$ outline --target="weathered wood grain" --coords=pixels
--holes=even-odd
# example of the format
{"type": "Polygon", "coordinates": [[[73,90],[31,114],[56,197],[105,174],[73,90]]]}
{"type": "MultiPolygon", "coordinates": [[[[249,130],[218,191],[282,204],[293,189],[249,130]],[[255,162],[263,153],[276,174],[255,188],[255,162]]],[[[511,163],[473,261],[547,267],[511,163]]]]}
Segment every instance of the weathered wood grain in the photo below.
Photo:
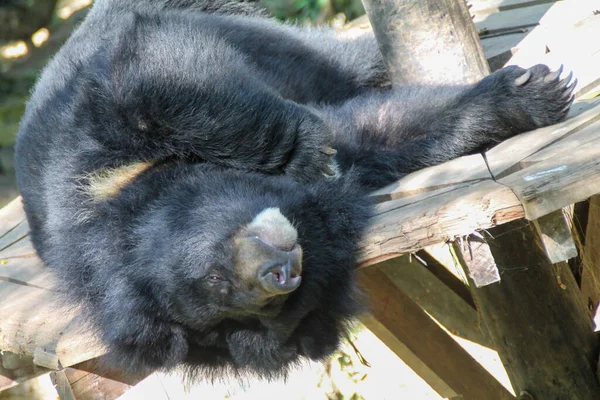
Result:
{"type": "Polygon", "coordinates": [[[416,2],[409,0],[365,0],[363,2],[394,85],[400,86],[408,84],[460,84],[477,81],[490,72],[469,13],[464,1],[446,0],[423,0],[416,2]]]}
{"type": "Polygon", "coordinates": [[[435,166],[416,171],[408,175],[402,179],[384,188],[374,191],[371,196],[379,203],[386,201],[400,199],[435,191],[449,189],[461,184],[470,184],[485,180],[490,180],[491,176],[485,161],[479,153],[458,158],[447,162],[442,165],[435,166]]]}
{"type": "Polygon", "coordinates": [[[499,224],[523,217],[524,212],[519,201],[511,189],[491,180],[470,184],[464,184],[430,193],[425,193],[409,198],[394,200],[377,205],[375,215],[371,220],[370,228],[360,247],[362,265],[370,265],[409,252],[413,252],[426,246],[442,242],[460,235],[467,235],[479,229],[486,229],[499,224]]]}
{"type": "MultiPolygon", "coordinates": [[[[534,227],[528,221],[518,220],[490,229],[490,235],[486,238],[491,253],[500,271],[502,279],[499,283],[472,290],[475,301],[516,392],[527,390],[536,399],[564,399],[593,400],[600,398],[600,386],[594,375],[598,346],[598,342],[579,292],[579,288],[566,263],[552,264],[546,257],[534,227]]],[[[455,250],[461,259],[461,249],[457,245],[455,250]]]]}
{"type": "MultiPolygon", "coordinates": [[[[383,262],[377,265],[395,285],[436,320],[446,329],[453,334],[485,346],[487,342],[480,325],[476,309],[448,287],[431,272],[412,257],[406,255],[383,262]]],[[[466,285],[461,282],[459,283],[467,290],[466,285]]]]}
{"type": "Polygon", "coordinates": [[[557,144],[556,151],[548,149],[544,150],[548,157],[536,159],[534,155],[524,160],[525,164],[529,158],[534,163],[526,168],[499,179],[499,182],[511,188],[521,200],[527,218],[532,220],[569,205],[583,200],[600,192],[600,160],[597,149],[600,148],[600,122],[596,122],[579,132],[563,139],[557,144]]]}
{"type": "Polygon", "coordinates": [[[19,197],[4,207],[0,209],[0,238],[2,238],[13,229],[18,226],[20,222],[25,221],[25,215],[22,211],[21,197],[19,197]]]}
{"type": "Polygon", "coordinates": [[[4,350],[0,356],[0,398],[2,398],[1,392],[24,382],[42,375],[48,373],[48,369],[38,366],[33,363],[33,357],[30,355],[20,355],[4,350]]]}
{"type": "Polygon", "coordinates": [[[46,290],[14,283],[0,282],[0,290],[3,300],[0,304],[0,349],[18,354],[34,355],[34,364],[51,369],[58,369],[62,366],[69,366],[103,354],[104,350],[86,328],[84,322],[77,318],[77,310],[67,310],[57,307],[56,293],[46,290]]]}
{"type": "Polygon", "coordinates": [[[519,28],[521,29],[516,29],[510,33],[502,33],[485,35],[480,38],[483,46],[484,53],[489,62],[491,58],[501,55],[508,52],[511,54],[505,60],[503,64],[517,51],[516,49],[530,32],[532,28],[519,28]]]}
{"type": "Polygon", "coordinates": [[[55,291],[52,278],[37,256],[31,254],[32,248],[27,235],[27,224],[23,221],[24,213],[19,199],[0,212],[10,213],[10,220],[16,225],[5,230],[5,247],[0,252],[0,337],[0,348],[4,351],[33,356],[33,363],[51,369],[58,369],[62,366],[72,365],[103,353],[102,349],[81,320],[77,318],[77,308],[65,309],[59,306],[58,295],[55,291]]]}
{"type": "Polygon", "coordinates": [[[50,375],[52,382],[56,389],[59,400],[77,400],[71,388],[70,383],[62,369],[57,371],[51,371],[50,375]]]}
{"type": "MultiPolygon", "coordinates": [[[[569,142],[559,142],[589,125],[600,120],[600,99],[594,99],[588,101],[577,103],[569,119],[561,123],[531,131],[506,140],[489,150],[484,154],[493,177],[499,179],[530,166],[535,160],[539,161],[540,157],[532,157],[527,164],[527,158],[537,153],[541,153],[545,151],[562,152],[563,146],[569,142]]],[[[571,143],[576,146],[579,144],[572,139],[571,143]]]]}
{"type": "Polygon", "coordinates": [[[551,7],[553,3],[542,3],[544,4],[533,5],[525,8],[513,9],[488,14],[476,13],[474,15],[473,21],[479,32],[484,31],[492,31],[507,30],[517,28],[534,26],[538,24],[540,20],[551,7]]]}
{"type": "Polygon", "coordinates": [[[598,69],[600,61],[600,41],[590,39],[598,36],[600,29],[600,17],[594,13],[598,8],[598,0],[567,0],[554,3],[540,19],[539,24],[518,45],[514,55],[507,63],[527,67],[541,63],[546,64],[554,68],[564,63],[566,71],[573,71],[579,82],[574,94],[580,97],[590,92],[600,83],[598,69]]]}
{"type": "Polygon", "coordinates": [[[461,249],[463,256],[463,263],[468,276],[474,287],[479,288],[490,285],[501,281],[500,273],[489,248],[483,236],[479,235],[471,235],[461,238],[457,242],[456,247],[461,249]]]}
{"type": "Polygon", "coordinates": [[[554,263],[565,261],[578,256],[578,251],[571,233],[571,227],[567,221],[566,217],[562,210],[558,210],[550,213],[539,218],[533,222],[544,247],[546,254],[551,262],[554,263]]]}
{"type": "Polygon", "coordinates": [[[478,0],[474,1],[467,1],[470,6],[469,10],[473,14],[490,14],[502,11],[505,11],[513,9],[527,8],[528,7],[546,3],[553,3],[557,0],[478,0]]]}
{"type": "Polygon", "coordinates": [[[446,399],[460,399],[455,391],[439,376],[411,350],[403,343],[385,326],[372,315],[363,315],[360,320],[366,328],[374,334],[393,352],[435,391],[441,396],[446,399]]]}
{"type": "Polygon", "coordinates": [[[359,276],[360,283],[369,296],[373,317],[387,329],[412,352],[434,373],[454,391],[465,400],[498,399],[514,399],[514,397],[478,363],[448,334],[443,330],[418,306],[402,291],[398,289],[390,279],[377,267],[362,269],[359,276]]]}

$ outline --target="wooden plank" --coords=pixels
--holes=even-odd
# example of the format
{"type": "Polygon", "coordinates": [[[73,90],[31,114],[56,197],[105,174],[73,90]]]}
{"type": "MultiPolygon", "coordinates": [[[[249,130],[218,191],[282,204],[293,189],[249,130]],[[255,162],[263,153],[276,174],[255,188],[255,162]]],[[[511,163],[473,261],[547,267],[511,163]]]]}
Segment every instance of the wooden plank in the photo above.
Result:
{"type": "Polygon", "coordinates": [[[28,235],[29,231],[28,224],[24,221],[22,221],[11,230],[4,235],[0,240],[0,252],[14,244],[23,239],[28,235]]]}
{"type": "Polygon", "coordinates": [[[573,71],[579,82],[578,86],[575,91],[576,97],[581,97],[588,93],[600,84],[600,72],[596,66],[600,63],[600,42],[596,40],[589,40],[600,35],[600,19],[594,13],[598,8],[597,0],[567,0],[556,2],[540,20],[540,25],[536,27],[518,46],[514,56],[506,63],[529,67],[535,64],[543,63],[555,68],[564,63],[566,71],[573,71]],[[578,43],[583,45],[573,45],[578,43]]]}
{"type": "Polygon", "coordinates": [[[3,300],[0,304],[0,347],[4,351],[10,351],[17,354],[33,355],[35,364],[52,369],[58,369],[62,366],[69,366],[105,353],[104,349],[86,328],[84,323],[77,317],[77,309],[65,310],[57,307],[57,294],[51,291],[25,285],[0,281],[0,296],[3,300]]]}
{"type": "MultiPolygon", "coordinates": [[[[598,9],[598,0],[564,0],[555,2],[552,6],[540,21],[541,24],[549,27],[553,26],[556,27],[561,25],[571,26],[582,23],[582,21],[588,18],[593,18],[597,15],[595,13],[598,9]]],[[[598,43],[587,42],[584,44],[592,46],[598,45],[598,43]]],[[[585,51],[585,49],[580,50],[585,51]]]]}
{"type": "Polygon", "coordinates": [[[473,309],[476,309],[474,301],[465,281],[456,276],[455,273],[450,271],[447,266],[444,265],[435,258],[433,254],[431,254],[432,248],[430,246],[425,250],[420,250],[413,255],[416,260],[440,280],[447,288],[451,290],[473,309]]]}
{"type": "Polygon", "coordinates": [[[526,168],[500,179],[499,182],[511,188],[519,198],[524,208],[526,217],[532,220],[569,205],[583,200],[600,192],[600,160],[597,153],[600,143],[600,122],[596,122],[577,133],[565,138],[557,143],[555,148],[544,150],[543,157],[537,158],[533,155],[524,161],[530,160],[534,163],[526,168]],[[548,157],[553,156],[540,161],[540,158],[548,157]]]}
{"type": "MultiPolygon", "coordinates": [[[[485,55],[488,60],[494,57],[510,51],[512,57],[512,49],[518,47],[519,45],[531,31],[531,28],[522,28],[514,30],[510,33],[500,33],[493,35],[487,35],[480,38],[485,55]]],[[[508,56],[507,60],[511,58],[508,56]]]]}
{"type": "Polygon", "coordinates": [[[55,387],[57,392],[58,398],[61,400],[77,400],[72,390],[69,382],[63,370],[58,371],[54,371],[50,373],[51,380],[55,387]]]}
{"type": "Polygon", "coordinates": [[[172,400],[161,381],[160,377],[156,372],[142,381],[130,390],[120,397],[120,400],[137,400],[141,399],[164,400],[172,400]]]}
{"type": "MultiPolygon", "coordinates": [[[[491,338],[505,366],[513,387],[517,393],[525,389],[536,399],[571,399],[575,395],[578,400],[594,400],[600,398],[600,385],[595,377],[594,371],[597,360],[598,342],[580,295],[579,289],[566,263],[551,264],[545,255],[534,227],[526,221],[518,220],[493,228],[486,239],[502,277],[501,282],[477,289],[472,286],[472,292],[483,320],[489,329],[491,338]]],[[[461,248],[456,246],[457,255],[461,256],[461,248]]]]}
{"type": "Polygon", "coordinates": [[[490,14],[513,9],[518,9],[546,3],[553,3],[557,0],[473,0],[469,1],[469,9],[472,14],[490,14]]]}
{"type": "Polygon", "coordinates": [[[26,240],[20,240],[14,243],[0,252],[0,259],[5,260],[16,259],[33,258],[37,258],[37,255],[29,238],[27,236],[26,240]]]}
{"type": "Polygon", "coordinates": [[[33,363],[33,357],[29,356],[16,354],[8,351],[2,351],[0,358],[0,398],[2,398],[2,392],[24,382],[42,375],[49,372],[48,369],[38,366],[33,363]]]}
{"type": "Polygon", "coordinates": [[[566,261],[570,259],[578,256],[578,251],[571,234],[571,228],[562,209],[546,214],[533,222],[542,242],[547,256],[552,263],[557,263],[562,261],[566,261]]]}
{"type": "Polygon", "coordinates": [[[22,204],[20,196],[4,207],[0,209],[0,238],[4,237],[8,232],[25,220],[25,215],[22,210],[22,204]]]}
{"type": "Polygon", "coordinates": [[[544,3],[523,8],[513,9],[490,14],[485,14],[475,13],[473,20],[478,31],[495,31],[512,29],[533,26],[537,25],[546,12],[549,10],[553,3],[544,3]]]}
{"type": "MultiPolygon", "coordinates": [[[[578,111],[587,110],[578,115],[575,115],[561,123],[531,131],[511,138],[504,141],[486,152],[485,155],[489,168],[492,174],[496,179],[500,179],[508,175],[520,170],[529,165],[522,163],[524,159],[544,150],[549,146],[560,141],[565,138],[595,122],[600,121],[600,99],[585,101],[583,105],[578,105],[575,112],[578,111]],[[586,107],[593,107],[590,109],[586,109],[586,107]]],[[[561,149],[562,143],[555,149],[561,149]]]]}
{"type": "Polygon", "coordinates": [[[361,285],[370,296],[370,301],[373,317],[378,321],[412,352],[432,371],[465,400],[498,399],[515,399],[512,395],[479,364],[455,341],[443,330],[420,308],[404,293],[396,287],[392,281],[377,266],[360,270],[359,281],[361,285]]]}
{"type": "Polygon", "coordinates": [[[361,253],[360,260],[361,266],[369,265],[389,259],[408,252],[413,252],[429,245],[446,241],[457,236],[469,234],[480,229],[486,229],[501,223],[524,217],[524,213],[521,204],[511,189],[501,184],[491,181],[482,181],[471,185],[461,185],[441,192],[427,193],[408,198],[394,200],[377,205],[367,233],[359,248],[361,253]]]}
{"type": "MultiPolygon", "coordinates": [[[[487,345],[487,341],[481,329],[477,312],[471,305],[453,291],[413,257],[406,255],[378,264],[378,266],[394,284],[445,328],[453,334],[483,345],[487,345]]],[[[463,287],[468,290],[464,284],[460,282],[463,287]]]]}
{"type": "Polygon", "coordinates": [[[447,162],[443,164],[416,171],[406,176],[400,180],[381,189],[374,191],[371,195],[377,202],[381,202],[411,197],[429,192],[433,192],[445,189],[451,189],[456,186],[462,184],[470,184],[485,180],[492,179],[485,161],[479,153],[458,158],[447,162]]]}
{"type": "Polygon", "coordinates": [[[65,368],[63,371],[69,383],[74,396],[78,400],[94,400],[96,399],[111,400],[118,398],[131,389],[131,385],[90,372],[85,371],[74,368],[65,368]]]}
{"type": "Polygon", "coordinates": [[[468,276],[474,287],[479,288],[493,284],[500,281],[500,275],[499,271],[488,245],[481,234],[471,235],[464,238],[460,238],[458,242],[461,252],[464,266],[468,276]]]}

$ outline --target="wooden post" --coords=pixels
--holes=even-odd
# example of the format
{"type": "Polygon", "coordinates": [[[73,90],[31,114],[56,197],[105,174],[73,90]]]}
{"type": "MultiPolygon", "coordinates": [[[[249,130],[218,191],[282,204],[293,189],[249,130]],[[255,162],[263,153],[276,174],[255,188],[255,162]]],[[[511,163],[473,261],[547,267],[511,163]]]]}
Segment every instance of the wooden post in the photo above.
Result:
{"type": "MultiPolygon", "coordinates": [[[[524,220],[517,220],[491,229],[487,244],[501,275],[501,282],[479,288],[472,287],[474,300],[488,329],[490,337],[503,362],[516,393],[526,390],[536,399],[566,399],[589,400],[600,399],[600,387],[594,373],[597,359],[598,342],[579,289],[566,262],[552,265],[544,251],[542,241],[533,224],[524,220]]],[[[455,244],[455,250],[462,264],[466,264],[461,245],[455,244]]]]}
{"type": "Polygon", "coordinates": [[[461,84],[474,82],[489,74],[489,68],[473,23],[465,2],[460,0],[362,0],[367,13],[394,84],[400,86],[407,84],[461,84]]]}
{"type": "MultiPolygon", "coordinates": [[[[463,84],[477,81],[489,73],[489,68],[464,0],[362,0],[365,7],[394,86],[438,84],[463,84]]],[[[378,266],[361,271],[361,283],[371,295],[371,309],[377,323],[367,324],[371,329],[386,331],[378,335],[384,339],[390,333],[401,343],[399,356],[406,357],[409,353],[411,360],[416,356],[422,367],[420,371],[431,385],[442,395],[449,395],[448,389],[466,399],[510,399],[515,398],[507,391],[400,289],[389,278],[378,266]]]]}

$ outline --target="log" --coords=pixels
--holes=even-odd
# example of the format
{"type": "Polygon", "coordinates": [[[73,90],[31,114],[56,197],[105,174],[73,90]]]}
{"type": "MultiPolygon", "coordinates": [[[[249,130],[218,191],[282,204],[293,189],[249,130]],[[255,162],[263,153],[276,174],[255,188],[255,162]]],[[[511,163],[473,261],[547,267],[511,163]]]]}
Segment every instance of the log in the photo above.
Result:
{"type": "Polygon", "coordinates": [[[461,84],[478,81],[490,72],[470,15],[464,1],[448,0],[362,0],[388,69],[391,75],[393,84],[401,86],[408,84],[461,84]]]}
{"type": "MultiPolygon", "coordinates": [[[[491,229],[487,242],[502,277],[499,283],[480,288],[472,288],[472,293],[483,320],[490,332],[490,337],[498,352],[516,392],[527,391],[536,399],[567,399],[590,400],[600,398],[600,386],[595,376],[598,342],[577,285],[566,263],[552,265],[543,251],[540,238],[530,222],[518,220],[491,229]]],[[[463,265],[467,268],[461,247],[455,244],[455,249],[463,265]]]]}

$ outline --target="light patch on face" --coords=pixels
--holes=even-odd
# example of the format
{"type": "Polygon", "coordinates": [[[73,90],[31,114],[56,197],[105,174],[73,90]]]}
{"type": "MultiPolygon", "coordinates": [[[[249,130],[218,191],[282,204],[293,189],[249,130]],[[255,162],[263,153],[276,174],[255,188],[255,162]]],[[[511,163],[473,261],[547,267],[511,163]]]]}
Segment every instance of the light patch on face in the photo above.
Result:
{"type": "Polygon", "coordinates": [[[247,232],[251,232],[255,234],[264,241],[282,250],[287,251],[291,250],[297,240],[297,232],[288,219],[282,214],[278,208],[266,208],[257,215],[247,227],[247,232]]]}
{"type": "Polygon", "coordinates": [[[234,239],[236,251],[235,262],[237,274],[245,281],[254,283],[257,278],[257,274],[262,266],[270,263],[279,262],[283,263],[288,262],[289,252],[294,250],[299,258],[301,264],[302,248],[296,244],[297,238],[297,232],[288,219],[280,212],[279,208],[267,208],[256,215],[254,219],[239,232],[234,239]]]}
{"type": "Polygon", "coordinates": [[[108,168],[93,172],[88,175],[84,178],[84,190],[89,196],[96,200],[104,200],[115,196],[125,187],[132,182],[137,177],[153,165],[153,162],[139,162],[115,168],[108,168]]]}

